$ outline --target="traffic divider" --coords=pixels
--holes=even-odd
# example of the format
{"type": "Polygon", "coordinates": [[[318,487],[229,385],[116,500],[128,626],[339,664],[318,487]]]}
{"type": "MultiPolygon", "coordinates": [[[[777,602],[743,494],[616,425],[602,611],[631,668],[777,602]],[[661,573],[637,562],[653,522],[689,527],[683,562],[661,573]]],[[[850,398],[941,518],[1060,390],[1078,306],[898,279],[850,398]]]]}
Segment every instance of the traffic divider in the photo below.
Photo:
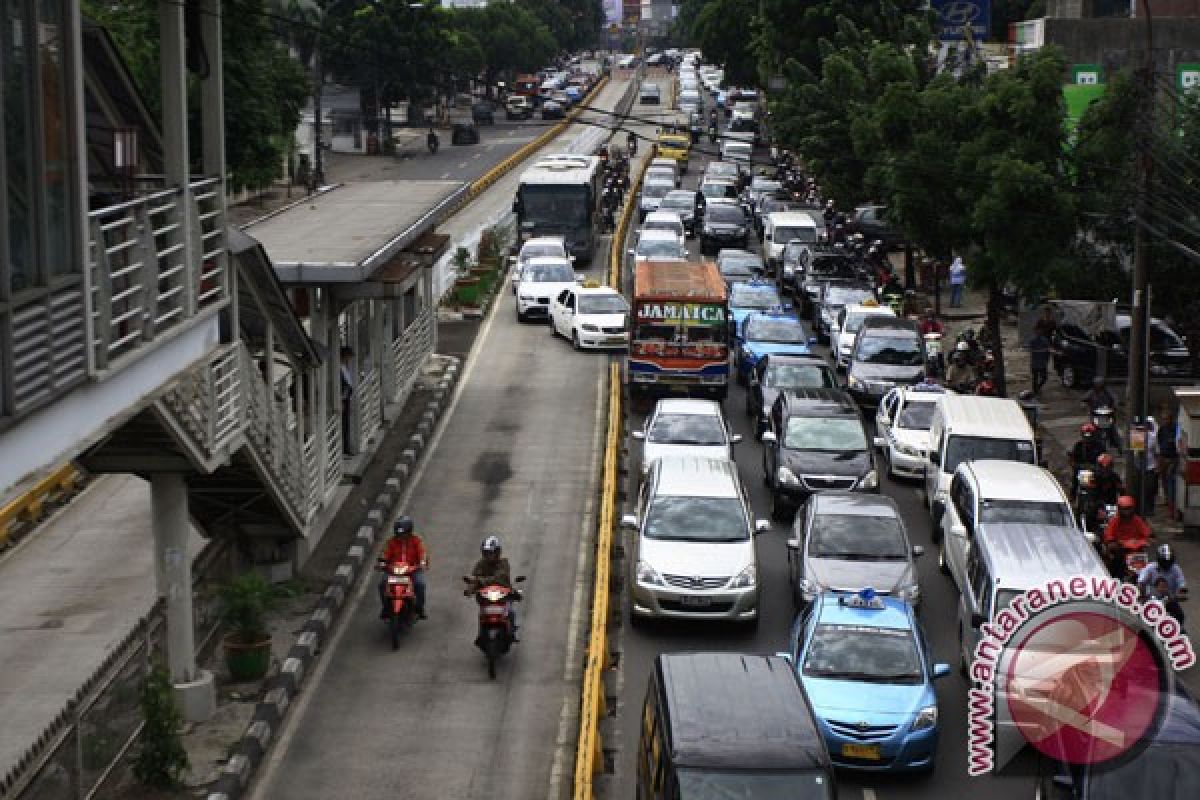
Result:
{"type": "Polygon", "coordinates": [[[640,164],[633,179],[629,190],[626,194],[626,201],[619,221],[614,232],[610,250],[610,264],[609,285],[621,291],[621,282],[623,271],[625,248],[630,226],[638,205],[636,200],[644,175],[648,161],[644,159],[640,164]]]}
{"type": "Polygon", "coordinates": [[[62,499],[83,483],[83,475],[73,463],[69,462],[61,465],[45,477],[38,481],[20,496],[0,507],[0,550],[7,546],[10,539],[19,525],[32,525],[41,519],[48,505],[62,499]]]}
{"type": "Polygon", "coordinates": [[[596,546],[593,595],[587,651],[582,683],[580,716],[573,789],[573,800],[592,800],[594,776],[605,768],[600,725],[607,713],[604,675],[612,666],[608,638],[608,624],[610,613],[611,570],[616,531],[617,491],[623,415],[620,371],[618,365],[611,364],[609,377],[608,418],[601,487],[601,498],[596,546]]]}

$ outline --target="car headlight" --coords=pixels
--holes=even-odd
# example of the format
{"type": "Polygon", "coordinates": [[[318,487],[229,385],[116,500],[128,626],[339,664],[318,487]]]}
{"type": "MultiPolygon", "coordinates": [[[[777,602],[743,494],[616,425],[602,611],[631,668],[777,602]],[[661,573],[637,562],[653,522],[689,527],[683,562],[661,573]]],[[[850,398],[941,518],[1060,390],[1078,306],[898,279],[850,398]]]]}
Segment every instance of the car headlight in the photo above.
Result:
{"type": "Polygon", "coordinates": [[[920,596],[918,584],[914,583],[900,589],[898,593],[901,598],[913,606],[917,605],[920,596]]]}
{"type": "Polygon", "coordinates": [[[860,483],[860,488],[870,490],[878,487],[878,478],[876,470],[872,469],[863,477],[860,483]]]}
{"type": "Polygon", "coordinates": [[[787,467],[780,467],[777,472],[778,481],[782,484],[795,485],[799,485],[801,480],[787,467]]]}
{"type": "Polygon", "coordinates": [[[852,375],[847,377],[847,384],[849,388],[864,389],[865,387],[864,383],[859,379],[852,375]]]}
{"type": "Polygon", "coordinates": [[[590,323],[585,323],[581,325],[581,329],[586,332],[590,332],[594,333],[599,332],[599,328],[595,325],[590,323]]]}
{"type": "Polygon", "coordinates": [[[636,565],[636,578],[638,583],[643,584],[657,586],[663,586],[665,584],[661,576],[654,568],[644,561],[639,560],[636,565]]]}
{"type": "Polygon", "coordinates": [[[534,302],[535,298],[532,296],[520,295],[519,298],[522,302],[534,302]]]}
{"type": "Polygon", "coordinates": [[[731,588],[753,588],[756,584],[757,577],[755,565],[751,564],[742,570],[738,575],[734,577],[730,585],[731,588]]]}
{"type": "Polygon", "coordinates": [[[921,708],[914,719],[912,726],[912,731],[917,731],[932,728],[937,725],[938,717],[936,704],[921,708]]]}

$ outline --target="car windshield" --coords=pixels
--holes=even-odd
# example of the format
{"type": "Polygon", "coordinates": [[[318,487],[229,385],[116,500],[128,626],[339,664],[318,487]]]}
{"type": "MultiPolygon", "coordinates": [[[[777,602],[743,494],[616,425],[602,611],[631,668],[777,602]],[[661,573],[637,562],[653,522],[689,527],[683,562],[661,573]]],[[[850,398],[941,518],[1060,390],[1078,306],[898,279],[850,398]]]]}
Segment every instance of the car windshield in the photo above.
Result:
{"type": "Polygon", "coordinates": [[[706,214],[709,222],[721,224],[728,224],[739,225],[744,223],[745,219],[744,212],[738,207],[721,204],[713,204],[706,209],[706,214]]]}
{"type": "Polygon", "coordinates": [[[805,676],[859,680],[871,682],[913,684],[922,681],[921,662],[913,635],[907,630],[855,625],[822,624],[817,626],[804,657],[802,668],[805,676]]]}
{"type": "Polygon", "coordinates": [[[661,207],[666,208],[676,208],[690,211],[694,209],[695,199],[691,193],[679,194],[672,192],[663,198],[661,207]]]}
{"type": "Polygon", "coordinates": [[[826,291],[823,304],[832,307],[840,307],[872,297],[872,293],[868,290],[859,288],[835,286],[831,284],[826,291]]]}
{"type": "Polygon", "coordinates": [[[681,258],[683,254],[678,240],[653,238],[654,239],[643,239],[639,242],[637,250],[639,256],[650,258],[681,258]]]}
{"type": "Polygon", "coordinates": [[[564,249],[562,245],[551,243],[532,243],[524,246],[521,251],[521,256],[522,260],[527,260],[534,257],[553,256],[564,256],[564,249]]]}
{"type": "Polygon", "coordinates": [[[569,264],[528,264],[523,268],[522,279],[529,282],[570,282],[575,280],[575,273],[569,264]]]}
{"type": "Polygon", "coordinates": [[[857,418],[839,418],[794,416],[787,420],[785,434],[783,438],[783,447],[792,450],[833,452],[851,454],[868,450],[864,428],[857,418]]]}
{"type": "Polygon", "coordinates": [[[736,189],[732,184],[722,183],[710,183],[702,184],[701,190],[704,195],[709,198],[736,197],[736,189]]]}
{"type": "Polygon", "coordinates": [[[737,175],[739,171],[737,165],[725,162],[712,162],[707,169],[707,174],[714,176],[728,176],[733,177],[737,175]]]}
{"type": "Polygon", "coordinates": [[[664,540],[722,542],[744,541],[749,538],[748,524],[740,501],[735,497],[657,496],[653,501],[647,513],[643,533],[646,538],[664,540]]]}
{"type": "Polygon", "coordinates": [[[803,327],[797,321],[785,319],[767,318],[757,317],[747,321],[744,331],[744,338],[749,341],[784,343],[789,344],[807,344],[807,334],[803,327]]]}
{"type": "Polygon", "coordinates": [[[809,553],[815,557],[857,560],[892,560],[907,559],[908,553],[902,528],[898,519],[891,517],[870,517],[858,515],[824,514],[816,513],[809,530],[809,553]]]}
{"type": "Polygon", "coordinates": [[[761,309],[776,307],[782,305],[782,301],[777,290],[771,286],[737,284],[731,291],[729,302],[730,307],[761,309]]]}
{"type": "Polygon", "coordinates": [[[929,402],[910,402],[904,406],[895,424],[898,427],[903,429],[929,431],[936,406],[936,404],[929,402]]]}
{"type": "Polygon", "coordinates": [[[815,227],[784,227],[780,226],[775,228],[772,237],[773,241],[778,242],[787,242],[793,240],[797,240],[808,243],[815,243],[817,240],[817,232],[815,227]]]}
{"type": "Polygon", "coordinates": [[[999,499],[985,499],[981,504],[980,523],[1021,523],[1062,527],[1074,527],[1069,508],[1062,503],[999,499]]]}
{"type": "Polygon", "coordinates": [[[650,198],[661,198],[674,188],[672,183],[658,182],[646,183],[643,188],[643,196],[650,198]]]}
{"type": "Polygon", "coordinates": [[[775,364],[768,367],[765,377],[766,386],[778,389],[820,388],[836,388],[837,384],[829,370],[823,366],[813,365],[775,364]]]}
{"type": "Polygon", "coordinates": [[[829,800],[833,797],[832,782],[824,773],[815,771],[793,772],[739,770],[726,772],[692,769],[679,769],[676,774],[678,781],[678,797],[688,800],[794,800],[799,797],[808,800],[829,800]]]}
{"type": "Polygon", "coordinates": [[[654,419],[646,438],[651,443],[713,446],[726,444],[724,428],[718,417],[705,414],[666,413],[657,415],[654,419]]]}
{"type": "Polygon", "coordinates": [[[579,297],[579,314],[615,314],[628,312],[628,305],[622,296],[615,294],[609,295],[583,295],[579,297]]]}
{"type": "Polygon", "coordinates": [[[947,446],[943,471],[952,474],[961,462],[969,460],[1000,460],[1021,462],[1030,464],[1035,463],[1033,442],[1029,440],[1017,440],[962,436],[950,436],[947,446]]]}
{"type": "Polygon", "coordinates": [[[719,258],[719,265],[722,270],[729,268],[745,268],[754,271],[763,271],[763,265],[762,260],[756,255],[748,253],[735,253],[719,258]]]}
{"type": "Polygon", "coordinates": [[[874,316],[879,314],[863,313],[852,313],[847,315],[842,328],[843,332],[848,333],[856,333],[862,326],[865,319],[870,316],[874,316]]]}
{"type": "Polygon", "coordinates": [[[924,364],[924,356],[921,340],[914,336],[864,336],[860,342],[855,360],[865,363],[894,366],[920,366],[924,364]]]}

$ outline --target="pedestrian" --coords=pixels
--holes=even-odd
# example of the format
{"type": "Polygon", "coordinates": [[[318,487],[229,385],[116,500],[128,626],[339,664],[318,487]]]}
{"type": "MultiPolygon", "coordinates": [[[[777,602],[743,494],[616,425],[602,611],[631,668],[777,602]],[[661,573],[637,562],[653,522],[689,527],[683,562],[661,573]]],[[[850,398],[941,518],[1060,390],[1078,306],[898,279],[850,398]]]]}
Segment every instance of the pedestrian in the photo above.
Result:
{"type": "Polygon", "coordinates": [[[1035,333],[1028,345],[1030,353],[1030,368],[1033,394],[1037,397],[1047,380],[1050,355],[1055,352],[1051,342],[1047,335],[1039,331],[1035,333]]]}
{"type": "Polygon", "coordinates": [[[1172,522],[1176,522],[1178,516],[1175,480],[1178,469],[1179,459],[1178,441],[1179,435],[1179,428],[1176,414],[1168,406],[1164,406],[1161,423],[1157,437],[1158,451],[1158,475],[1162,485],[1167,507],[1167,516],[1172,522]]]}
{"type": "Polygon", "coordinates": [[[1141,506],[1140,512],[1142,517],[1148,519],[1153,515],[1159,486],[1158,460],[1158,425],[1152,416],[1147,418],[1145,425],[1144,449],[1140,452],[1136,452],[1132,454],[1136,468],[1141,471],[1141,490],[1139,499],[1141,506]]]}
{"type": "Polygon", "coordinates": [[[1053,307],[1047,304],[1042,306],[1039,318],[1035,321],[1034,328],[1035,334],[1042,334],[1048,339],[1052,339],[1054,334],[1057,330],[1057,323],[1055,319],[1053,307]]]}
{"type": "Polygon", "coordinates": [[[353,397],[357,382],[354,367],[354,350],[346,345],[340,348],[340,393],[342,410],[342,439],[343,453],[348,456],[354,454],[351,426],[353,397]]]}
{"type": "Polygon", "coordinates": [[[965,287],[967,275],[967,269],[963,261],[961,256],[956,255],[949,269],[949,279],[951,291],[950,303],[951,307],[961,307],[962,303],[962,298],[965,287]]]}

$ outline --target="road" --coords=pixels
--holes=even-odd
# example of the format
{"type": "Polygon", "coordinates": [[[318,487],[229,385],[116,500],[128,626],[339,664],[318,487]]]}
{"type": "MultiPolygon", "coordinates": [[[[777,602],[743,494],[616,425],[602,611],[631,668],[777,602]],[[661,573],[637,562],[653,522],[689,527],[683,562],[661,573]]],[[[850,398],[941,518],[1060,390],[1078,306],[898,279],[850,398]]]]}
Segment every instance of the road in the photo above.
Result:
{"type": "MultiPolygon", "coordinates": [[[[590,568],[587,558],[594,529],[608,356],[574,352],[564,340],[551,338],[545,325],[516,323],[510,295],[504,293],[485,322],[463,372],[458,392],[403,505],[430,546],[429,619],[418,624],[393,653],[377,614],[374,577],[358,588],[342,625],[253,788],[253,796],[266,799],[485,798],[496,800],[560,797],[570,784],[590,568]],[[476,627],[476,604],[462,596],[460,576],[475,562],[484,535],[498,533],[515,573],[529,576],[522,613],[523,641],[500,663],[497,681],[488,680],[482,656],[472,645],[476,627]]],[[[510,204],[516,177],[509,175],[443,228],[455,235],[486,222],[510,204]]],[[[605,89],[595,105],[612,109],[625,87],[620,82],[605,89]]],[[[577,124],[547,150],[561,150],[585,128],[577,124]]],[[[607,261],[601,256],[591,270],[598,275],[607,261]]]]}
{"type": "MultiPolygon", "coordinates": [[[[790,537],[790,523],[775,522],[771,531],[757,538],[761,587],[760,624],[755,632],[701,624],[648,625],[636,630],[628,625],[628,595],[623,596],[622,625],[618,641],[621,669],[618,679],[616,774],[612,776],[611,798],[633,798],[641,706],[655,655],[665,652],[716,650],[771,653],[787,650],[787,636],[795,613],[788,587],[786,539],[790,537]]],[[[930,797],[956,800],[969,796],[974,800],[1008,800],[1032,796],[1033,759],[1026,754],[1011,765],[1004,776],[973,779],[966,776],[966,684],[956,669],[938,684],[941,731],[935,774],[927,778],[874,776],[850,773],[839,774],[839,797],[854,800],[930,797]]],[[[937,660],[957,665],[956,591],[949,579],[939,573],[930,534],[929,517],[916,485],[883,479],[881,490],[897,500],[914,544],[925,545],[927,555],[918,562],[923,607],[921,614],[937,660]]],[[[724,406],[733,430],[745,437],[737,447],[738,469],[758,519],[768,518],[769,500],[763,481],[762,452],[745,414],[744,389],[734,386],[724,406]]],[[[706,145],[692,149],[692,167],[683,182],[686,188],[697,186],[709,157],[706,145]]],[[[626,497],[635,499],[639,466],[630,464],[626,497]]],[[[640,428],[645,417],[635,413],[626,417],[629,430],[640,428]]],[[[633,552],[631,532],[623,532],[625,553],[633,552]]],[[[637,443],[629,442],[630,458],[636,460],[641,456],[637,443]]],[[[690,240],[689,249],[698,254],[699,240],[690,240]]],[[[613,566],[628,573],[628,563],[613,566]]],[[[827,356],[827,347],[817,350],[827,356]]],[[[630,507],[618,511],[631,514],[630,507]]]]}

